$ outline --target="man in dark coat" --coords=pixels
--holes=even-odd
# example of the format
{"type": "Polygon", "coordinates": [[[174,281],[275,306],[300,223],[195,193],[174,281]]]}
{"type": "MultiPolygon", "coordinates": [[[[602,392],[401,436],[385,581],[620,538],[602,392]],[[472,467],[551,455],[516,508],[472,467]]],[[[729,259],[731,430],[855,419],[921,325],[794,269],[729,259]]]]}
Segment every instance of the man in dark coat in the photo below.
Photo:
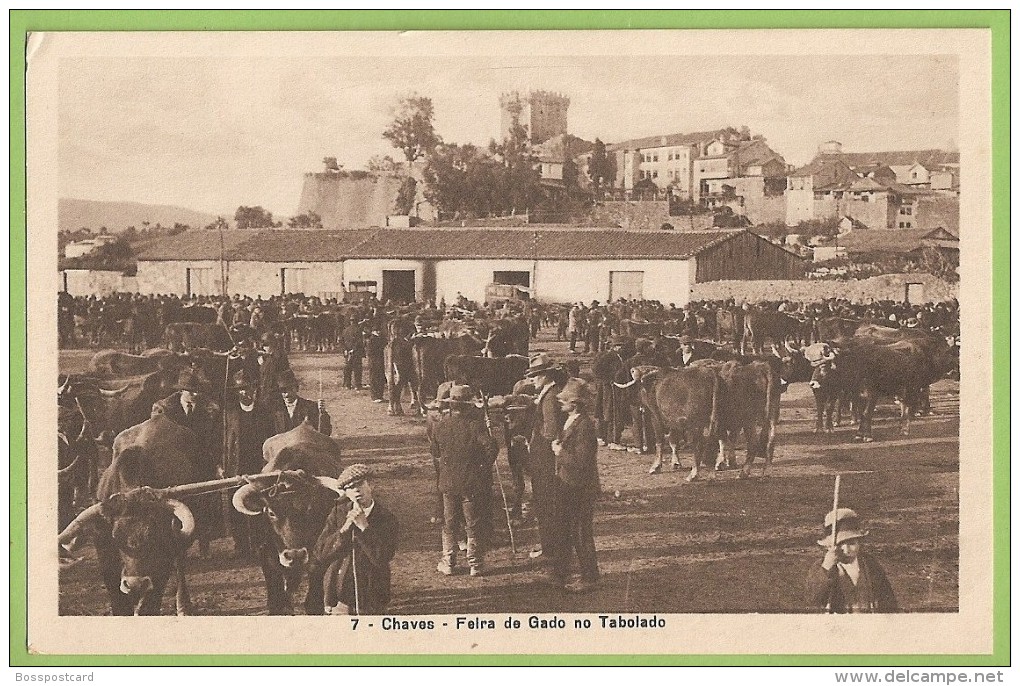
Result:
{"type": "Polygon", "coordinates": [[[444,510],[443,538],[443,554],[436,570],[448,576],[454,573],[457,547],[456,526],[462,521],[467,535],[467,559],[472,577],[483,573],[483,553],[480,540],[483,533],[484,500],[491,495],[485,489],[491,489],[491,470],[499,449],[484,423],[470,411],[475,408],[473,390],[468,386],[453,386],[449,393],[450,414],[435,424],[430,435],[432,454],[438,456],[438,486],[442,494],[444,510]]]}
{"type": "MultiPolygon", "coordinates": [[[[629,406],[630,416],[632,420],[632,434],[636,445],[627,449],[631,452],[638,453],[648,453],[654,450],[655,442],[654,428],[645,408],[641,402],[637,387],[632,387],[619,394],[621,402],[626,402],[629,406]]],[[[625,361],[617,377],[617,382],[622,384],[631,382],[631,370],[637,367],[644,366],[669,367],[668,361],[664,359],[658,354],[654,352],[652,341],[642,338],[635,342],[636,351],[634,355],[625,361]]]]}
{"type": "Polygon", "coordinates": [[[386,385],[386,379],[385,356],[386,342],[378,325],[373,325],[366,343],[366,348],[369,370],[369,385],[372,401],[378,403],[384,402],[384,392],[386,385]]]}
{"type": "Polygon", "coordinates": [[[362,386],[363,359],[365,355],[364,333],[362,328],[362,324],[358,321],[354,321],[342,331],[342,340],[344,359],[343,385],[346,389],[361,390],[362,386]]]}
{"type": "Polygon", "coordinates": [[[280,402],[280,390],[279,381],[282,374],[291,368],[286,353],[282,350],[277,335],[267,332],[261,338],[262,347],[257,353],[257,359],[259,379],[258,390],[259,401],[272,407],[280,402]]]}
{"type": "Polygon", "coordinates": [[[679,346],[672,358],[673,366],[677,368],[683,368],[698,360],[711,358],[711,351],[709,348],[715,348],[709,344],[703,344],[699,341],[695,341],[691,336],[685,334],[680,337],[679,342],[679,346]]]}
{"type": "Polygon", "coordinates": [[[552,449],[556,457],[555,476],[558,552],[554,562],[554,579],[560,583],[566,583],[570,570],[572,553],[576,553],[580,575],[579,583],[567,585],[568,590],[580,592],[589,590],[597,581],[599,575],[596,557],[593,529],[593,510],[600,488],[598,473],[596,428],[588,413],[595,397],[587,383],[578,378],[570,378],[556,397],[566,417],[560,439],[552,442],[552,449]]]}
{"type": "Polygon", "coordinates": [[[391,597],[391,575],[390,564],[398,545],[399,527],[397,517],[374,497],[369,479],[372,475],[370,468],[363,464],[354,464],[344,470],[338,479],[338,487],[344,494],[328,517],[309,559],[309,600],[307,606],[312,613],[321,607],[326,614],[345,615],[379,615],[385,612],[391,597]]]}
{"type": "Polygon", "coordinates": [[[282,403],[276,406],[274,412],[276,419],[276,433],[283,433],[295,428],[305,421],[309,422],[311,426],[321,433],[328,436],[332,433],[331,419],[325,407],[325,401],[320,398],[317,402],[299,397],[299,383],[293,371],[289,369],[280,375],[279,382],[282,395],[282,403]]]}
{"type": "MultiPolygon", "coordinates": [[[[257,379],[243,369],[233,374],[230,397],[224,409],[225,431],[222,476],[231,477],[243,474],[258,474],[264,466],[262,449],[264,441],[276,433],[276,423],[272,414],[263,404],[257,402],[257,379]]],[[[230,532],[234,540],[235,556],[246,557],[250,554],[253,519],[230,508],[230,532]]]]}
{"type": "Polygon", "coordinates": [[[827,514],[824,521],[825,537],[817,544],[827,549],[821,565],[813,565],[808,571],[806,587],[808,603],[814,608],[826,610],[831,613],[885,613],[898,611],[898,603],[884,570],[875,558],[863,551],[861,541],[870,534],[863,529],[859,515],[851,508],[840,508],[827,514]],[[832,535],[835,522],[835,541],[832,535]]]}
{"type": "Polygon", "coordinates": [[[532,552],[532,557],[545,556],[546,560],[554,563],[557,553],[555,530],[556,515],[555,506],[555,456],[552,449],[552,442],[560,438],[562,418],[556,395],[563,387],[565,376],[543,353],[532,358],[525,378],[531,378],[539,391],[536,400],[536,412],[533,422],[532,438],[529,444],[528,470],[531,480],[534,508],[538,524],[541,548],[532,552]]]}
{"type": "Polygon", "coordinates": [[[622,351],[625,342],[621,336],[612,336],[609,340],[609,350],[598,355],[592,362],[592,373],[595,378],[595,413],[594,418],[597,426],[599,445],[606,445],[615,450],[622,450],[621,437],[625,422],[623,414],[618,406],[618,398],[621,394],[617,392],[613,384],[623,367],[622,351]]]}

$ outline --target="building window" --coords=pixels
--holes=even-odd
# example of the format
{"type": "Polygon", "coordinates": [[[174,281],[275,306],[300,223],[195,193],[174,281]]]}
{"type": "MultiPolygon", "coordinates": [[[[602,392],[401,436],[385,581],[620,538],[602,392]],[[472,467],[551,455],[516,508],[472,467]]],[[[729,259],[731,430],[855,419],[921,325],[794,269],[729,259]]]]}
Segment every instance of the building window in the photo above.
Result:
{"type": "Polygon", "coordinates": [[[652,171],[651,174],[651,178],[655,179],[658,175],[658,172],[656,171],[652,171]]]}
{"type": "Polygon", "coordinates": [[[654,162],[658,162],[659,157],[658,154],[659,153],[654,153],[652,161],[654,162]]]}
{"type": "Polygon", "coordinates": [[[900,208],[900,215],[912,216],[912,205],[905,205],[900,208]]]}

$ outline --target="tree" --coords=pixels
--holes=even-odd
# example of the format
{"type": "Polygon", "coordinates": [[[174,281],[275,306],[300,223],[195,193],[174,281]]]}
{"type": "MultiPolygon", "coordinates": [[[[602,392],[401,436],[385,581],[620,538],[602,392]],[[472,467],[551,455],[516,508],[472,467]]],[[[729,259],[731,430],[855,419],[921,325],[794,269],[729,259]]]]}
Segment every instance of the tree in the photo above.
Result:
{"type": "Polygon", "coordinates": [[[259,206],[252,207],[244,206],[240,206],[235,213],[234,217],[236,228],[241,229],[272,228],[281,226],[281,223],[274,223],[272,213],[259,206]]]}
{"type": "Polygon", "coordinates": [[[511,214],[525,213],[541,199],[540,182],[540,173],[537,168],[537,160],[533,154],[528,132],[520,120],[521,107],[519,103],[511,110],[512,120],[507,137],[500,143],[490,142],[490,153],[501,162],[502,170],[499,181],[500,191],[511,214]]]}
{"type": "Polygon", "coordinates": [[[298,229],[320,229],[324,227],[320,216],[314,212],[309,211],[305,213],[291,217],[288,221],[288,227],[298,229]]]}
{"type": "Polygon", "coordinates": [[[413,176],[406,176],[403,180],[395,201],[394,206],[397,215],[410,215],[414,208],[417,188],[417,182],[413,176]]]}
{"type": "Polygon", "coordinates": [[[222,216],[218,216],[214,221],[205,227],[206,230],[216,230],[216,231],[229,229],[229,224],[222,216]]]}
{"type": "Polygon", "coordinates": [[[592,183],[594,188],[596,197],[600,195],[602,185],[608,183],[611,185],[615,175],[613,168],[612,162],[606,151],[605,144],[597,137],[594,142],[594,146],[591,158],[588,165],[588,176],[592,183]]]}
{"type": "Polygon", "coordinates": [[[434,111],[432,100],[415,92],[401,98],[391,110],[392,121],[382,134],[393,146],[403,152],[408,163],[412,163],[416,160],[425,156],[441,142],[433,127],[434,111]]]}
{"type": "Polygon", "coordinates": [[[449,217],[482,216],[505,211],[506,203],[498,185],[503,171],[501,164],[485,151],[473,145],[441,144],[427,156],[424,172],[425,198],[438,209],[442,215],[449,217]]]}
{"type": "Polygon", "coordinates": [[[659,190],[657,185],[650,178],[646,177],[635,183],[632,190],[635,195],[639,197],[649,197],[654,198],[659,190]]]}
{"type": "Polygon", "coordinates": [[[327,172],[339,172],[343,166],[338,163],[337,157],[323,157],[323,163],[327,172]]]}
{"type": "Polygon", "coordinates": [[[367,169],[372,172],[386,174],[397,174],[403,172],[404,165],[388,155],[382,157],[375,155],[368,160],[367,169]]]}

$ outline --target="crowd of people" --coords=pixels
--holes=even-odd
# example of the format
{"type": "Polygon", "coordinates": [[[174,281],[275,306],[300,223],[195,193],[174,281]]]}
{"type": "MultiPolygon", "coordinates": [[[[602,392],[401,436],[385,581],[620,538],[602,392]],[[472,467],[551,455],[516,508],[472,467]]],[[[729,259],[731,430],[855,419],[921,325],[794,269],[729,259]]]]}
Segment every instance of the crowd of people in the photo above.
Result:
{"type": "MultiPolygon", "coordinates": [[[[371,401],[385,401],[387,322],[394,314],[413,318],[415,335],[431,335],[444,317],[524,316],[534,337],[543,327],[555,327],[558,341],[568,341],[570,352],[594,354],[588,379],[580,378],[579,365],[558,364],[542,353],[531,358],[525,378],[515,391],[534,413],[527,436],[506,446],[514,473],[507,525],[509,536],[526,512],[533,514],[538,538],[529,554],[553,586],[577,593],[591,590],[599,581],[593,514],[601,492],[597,462],[598,446],[624,450],[623,431],[632,424],[631,451],[647,451],[653,443],[650,425],[634,420],[642,409],[612,390],[612,383],[628,380],[620,374],[639,366],[685,367],[703,356],[698,341],[715,337],[715,315],[722,310],[748,308],[733,302],[695,302],[684,308],[648,301],[555,305],[520,304],[484,307],[460,297],[455,302],[402,307],[371,301],[353,306],[299,295],[268,298],[117,295],[106,298],[60,296],[61,344],[112,344],[111,331],[130,338],[132,349],[158,346],[167,322],[188,321],[188,309],[205,308],[215,311],[214,322],[229,331],[225,402],[211,396],[209,384],[189,369],[181,372],[175,393],[157,403],[152,410],[206,438],[209,450],[220,455],[219,476],[257,473],[263,466],[262,445],[269,438],[305,423],[329,437],[333,423],[323,401],[304,398],[286,350],[296,342],[292,330],[273,327],[293,319],[343,311],[344,325],[337,333],[337,349],[343,356],[343,386],[362,391],[365,358],[371,401]],[[630,336],[629,324],[668,321],[677,347],[667,354],[648,338],[630,336]],[[530,480],[531,502],[523,509],[525,473],[530,480]]],[[[485,554],[495,546],[499,507],[494,505],[492,469],[501,446],[492,414],[472,387],[448,383],[433,405],[427,435],[436,471],[437,521],[442,523],[441,548],[436,570],[444,576],[459,572],[461,554],[470,577],[486,574],[485,554]]],[[[322,576],[324,609],[330,613],[384,612],[390,593],[389,565],[397,546],[398,526],[394,515],[372,495],[370,467],[358,464],[346,469],[340,480],[344,497],[330,516],[308,562],[322,576]],[[356,539],[365,553],[361,569],[348,569],[356,539]],[[363,605],[351,607],[349,584],[361,585],[363,605]]],[[[894,593],[879,563],[860,549],[867,532],[858,513],[842,507],[825,516],[824,558],[807,579],[810,602],[833,611],[890,611],[897,608],[894,593]]],[[[855,303],[834,299],[816,303],[772,302],[756,306],[805,318],[848,317],[959,335],[959,313],[956,301],[918,305],[890,302],[855,303]]],[[[250,557],[254,543],[250,519],[235,513],[229,527],[238,557],[250,557]]]]}

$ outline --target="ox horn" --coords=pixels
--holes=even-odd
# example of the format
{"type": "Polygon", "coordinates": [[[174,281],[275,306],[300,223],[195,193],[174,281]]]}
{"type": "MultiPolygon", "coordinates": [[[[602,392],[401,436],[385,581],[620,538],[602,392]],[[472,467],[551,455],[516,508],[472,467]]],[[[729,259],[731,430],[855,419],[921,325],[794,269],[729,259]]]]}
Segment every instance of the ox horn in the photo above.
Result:
{"type": "Polygon", "coordinates": [[[71,382],[71,377],[69,374],[65,376],[65,381],[63,385],[58,385],[58,395],[61,395],[67,391],[70,386],[71,382]]]}
{"type": "Polygon", "coordinates": [[[314,478],[320,485],[332,491],[340,493],[339,483],[337,479],[323,476],[318,476],[314,478]]]}
{"type": "Polygon", "coordinates": [[[255,510],[248,506],[246,501],[253,496],[258,495],[259,491],[255,484],[249,483],[239,488],[234,494],[232,498],[232,504],[235,510],[242,514],[250,516],[257,516],[262,514],[263,509],[255,510]]]}
{"type": "Polygon", "coordinates": [[[58,543],[62,545],[69,543],[74,538],[93,520],[101,516],[101,504],[97,503],[92,505],[80,513],[58,536],[58,543]]]}
{"type": "Polygon", "coordinates": [[[76,466],[81,456],[76,455],[73,461],[67,466],[63,468],[58,469],[58,479],[62,477],[67,476],[76,466]]]}
{"type": "Polygon", "coordinates": [[[128,384],[123,387],[117,390],[110,390],[99,388],[100,394],[104,397],[110,398],[117,397],[127,391],[131,384],[128,384]]]}
{"type": "Polygon", "coordinates": [[[788,339],[784,344],[787,350],[791,353],[795,353],[799,352],[799,348],[793,347],[788,339]]]}
{"type": "Polygon", "coordinates": [[[194,532],[196,524],[194,516],[189,507],[180,500],[172,499],[167,499],[166,503],[172,508],[174,516],[181,522],[182,526],[180,534],[183,539],[190,539],[194,532]]]}

